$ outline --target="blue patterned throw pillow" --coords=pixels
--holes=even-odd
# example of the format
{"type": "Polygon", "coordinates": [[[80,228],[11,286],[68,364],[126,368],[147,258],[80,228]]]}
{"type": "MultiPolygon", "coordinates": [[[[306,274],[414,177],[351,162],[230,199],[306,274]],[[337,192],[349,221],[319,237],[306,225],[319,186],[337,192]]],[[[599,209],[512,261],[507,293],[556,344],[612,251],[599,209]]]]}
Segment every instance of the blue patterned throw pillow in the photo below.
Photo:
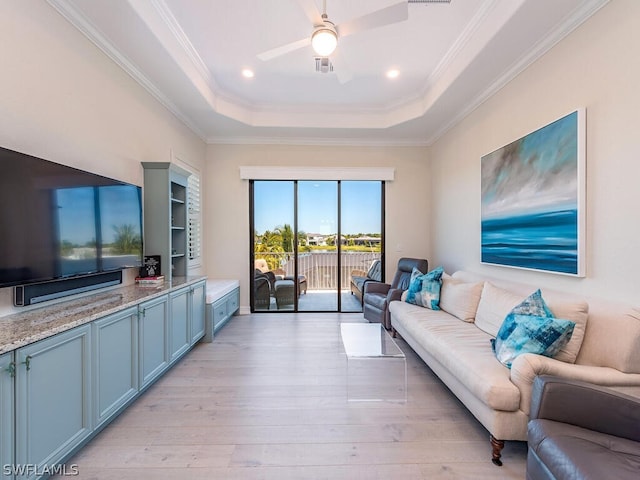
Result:
{"type": "Polygon", "coordinates": [[[443,267],[437,267],[437,268],[425,274],[416,275],[414,279],[415,268],[412,273],[412,277],[405,302],[414,304],[435,310],[439,310],[440,293],[442,281],[443,267]]]}
{"type": "Polygon", "coordinates": [[[420,292],[422,288],[422,280],[424,275],[421,271],[414,267],[411,274],[409,286],[407,292],[406,302],[415,304],[415,297],[416,293],[420,292]]]}
{"type": "Polygon", "coordinates": [[[533,293],[512,309],[510,313],[515,314],[530,315],[544,317],[553,317],[553,314],[542,297],[541,290],[539,289],[533,293]]]}
{"type": "Polygon", "coordinates": [[[495,355],[500,362],[509,368],[517,356],[523,353],[533,353],[553,357],[569,342],[575,326],[574,322],[557,318],[533,315],[513,313],[508,314],[499,331],[493,344],[495,355]]]}

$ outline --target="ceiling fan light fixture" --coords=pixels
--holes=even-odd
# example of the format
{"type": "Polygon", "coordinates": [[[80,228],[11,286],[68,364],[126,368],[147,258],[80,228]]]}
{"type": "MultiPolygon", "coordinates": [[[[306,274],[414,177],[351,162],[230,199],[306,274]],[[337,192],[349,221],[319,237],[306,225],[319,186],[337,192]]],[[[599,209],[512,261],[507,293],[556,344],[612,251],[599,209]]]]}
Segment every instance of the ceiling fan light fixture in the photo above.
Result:
{"type": "Polygon", "coordinates": [[[325,23],[315,29],[312,35],[311,40],[312,47],[316,54],[321,57],[327,57],[332,54],[337,46],[337,32],[330,22],[325,21],[325,23]]]}

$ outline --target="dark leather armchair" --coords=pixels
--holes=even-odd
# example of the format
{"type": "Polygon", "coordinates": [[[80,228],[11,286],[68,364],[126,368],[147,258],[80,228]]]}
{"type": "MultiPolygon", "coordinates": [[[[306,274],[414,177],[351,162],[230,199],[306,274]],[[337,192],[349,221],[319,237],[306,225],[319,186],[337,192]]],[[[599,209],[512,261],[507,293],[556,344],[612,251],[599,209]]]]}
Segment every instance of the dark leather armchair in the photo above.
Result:
{"type": "Polygon", "coordinates": [[[632,397],[597,385],[550,376],[539,376],[534,380],[528,436],[527,480],[556,479],[570,480],[587,479],[637,479],[640,475],[640,398],[632,397]]]}
{"type": "Polygon", "coordinates": [[[363,306],[364,318],[372,322],[382,323],[386,329],[391,329],[390,315],[388,309],[388,304],[393,300],[400,300],[403,291],[408,289],[413,268],[416,268],[423,273],[427,273],[428,267],[427,259],[401,258],[398,262],[397,270],[391,284],[376,282],[367,282],[365,286],[363,301],[363,306]]]}

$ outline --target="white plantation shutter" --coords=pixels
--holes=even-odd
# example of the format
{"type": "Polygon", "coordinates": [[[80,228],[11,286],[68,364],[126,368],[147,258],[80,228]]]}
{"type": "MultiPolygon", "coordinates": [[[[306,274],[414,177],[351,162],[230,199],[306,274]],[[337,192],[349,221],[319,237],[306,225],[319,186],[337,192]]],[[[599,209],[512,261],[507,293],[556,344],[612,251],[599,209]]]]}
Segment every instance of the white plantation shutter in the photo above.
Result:
{"type": "Polygon", "coordinates": [[[188,215],[188,258],[191,263],[198,263],[201,256],[201,205],[200,182],[200,178],[198,174],[192,173],[188,178],[188,197],[187,201],[188,215]]]}

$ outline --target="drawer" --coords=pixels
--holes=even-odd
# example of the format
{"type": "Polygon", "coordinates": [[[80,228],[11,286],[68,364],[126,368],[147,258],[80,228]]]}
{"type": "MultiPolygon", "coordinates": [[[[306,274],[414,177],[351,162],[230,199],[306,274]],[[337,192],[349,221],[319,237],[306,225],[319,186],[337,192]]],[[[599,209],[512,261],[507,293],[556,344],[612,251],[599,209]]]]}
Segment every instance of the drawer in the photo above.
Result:
{"type": "Polygon", "coordinates": [[[223,299],[213,304],[213,322],[214,326],[225,320],[228,314],[227,302],[223,299]]]}
{"type": "Polygon", "coordinates": [[[227,304],[227,313],[228,315],[232,315],[238,310],[239,306],[239,293],[237,290],[227,295],[226,306],[227,304]]]}

